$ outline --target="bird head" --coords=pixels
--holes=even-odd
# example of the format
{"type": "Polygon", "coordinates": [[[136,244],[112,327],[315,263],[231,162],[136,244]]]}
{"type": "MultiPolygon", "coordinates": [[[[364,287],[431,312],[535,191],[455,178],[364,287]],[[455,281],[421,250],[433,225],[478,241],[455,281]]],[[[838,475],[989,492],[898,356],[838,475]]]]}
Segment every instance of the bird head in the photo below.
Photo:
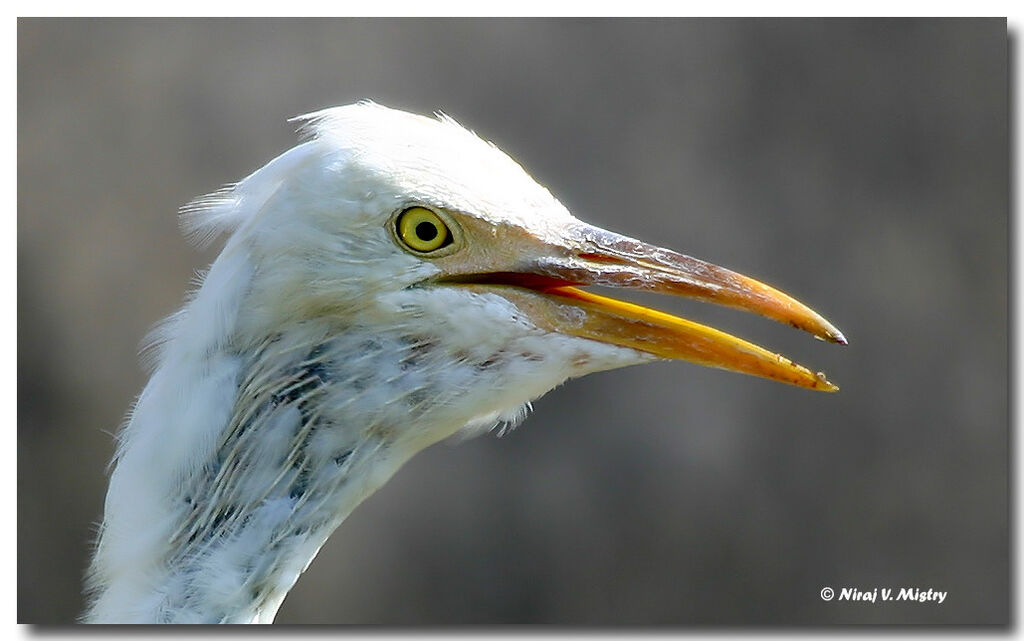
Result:
{"type": "Polygon", "coordinates": [[[244,247],[253,265],[253,305],[247,316],[254,329],[325,320],[341,335],[355,327],[392,336],[448,380],[435,385],[467,399],[479,390],[482,400],[458,420],[482,416],[488,420],[543,393],[570,377],[660,359],[678,359],[750,374],[815,390],[837,390],[825,377],[767,350],[702,324],[581,289],[592,285],[684,296],[756,313],[807,331],[824,340],[845,344],[842,334],[813,310],[770,286],[718,266],[586,224],[575,217],[511,158],[446,116],[426,118],[366,102],[322,111],[300,118],[308,141],[290,150],[231,189],[203,200],[191,209],[194,233],[206,236],[222,227],[235,229],[229,245],[244,247]]]}

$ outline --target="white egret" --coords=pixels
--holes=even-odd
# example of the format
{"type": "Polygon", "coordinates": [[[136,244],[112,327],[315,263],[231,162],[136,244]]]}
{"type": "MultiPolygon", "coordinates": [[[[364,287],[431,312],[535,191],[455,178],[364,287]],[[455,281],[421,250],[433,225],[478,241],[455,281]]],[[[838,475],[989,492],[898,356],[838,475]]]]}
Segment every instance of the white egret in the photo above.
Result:
{"type": "Polygon", "coordinates": [[[820,375],[745,341],[678,317],[586,292],[578,286],[603,285],[681,295],[751,311],[802,329],[831,342],[846,343],[840,332],[811,309],[767,285],[711,264],[590,226],[576,219],[510,157],[443,115],[434,120],[363,102],[302,117],[307,139],[240,182],[186,207],[183,218],[189,233],[202,243],[228,233],[225,246],[186,305],[154,332],[155,368],[119,436],[100,534],[89,574],[89,622],[271,622],[286,594],[339,523],[414,454],[460,430],[483,430],[522,419],[529,402],[571,377],[661,359],[684,359],[827,392],[838,389],[820,375]]]}

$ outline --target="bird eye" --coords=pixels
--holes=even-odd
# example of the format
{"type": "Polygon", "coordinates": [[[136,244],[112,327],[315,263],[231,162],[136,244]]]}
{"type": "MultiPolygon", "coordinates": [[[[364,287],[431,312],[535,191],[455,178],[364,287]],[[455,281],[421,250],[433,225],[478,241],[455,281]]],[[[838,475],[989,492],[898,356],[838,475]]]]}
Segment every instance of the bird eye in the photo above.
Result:
{"type": "Polygon", "coordinates": [[[451,234],[445,222],[435,213],[423,207],[411,207],[400,214],[397,220],[397,234],[400,240],[413,250],[417,252],[431,252],[446,246],[452,242],[451,234]]]}

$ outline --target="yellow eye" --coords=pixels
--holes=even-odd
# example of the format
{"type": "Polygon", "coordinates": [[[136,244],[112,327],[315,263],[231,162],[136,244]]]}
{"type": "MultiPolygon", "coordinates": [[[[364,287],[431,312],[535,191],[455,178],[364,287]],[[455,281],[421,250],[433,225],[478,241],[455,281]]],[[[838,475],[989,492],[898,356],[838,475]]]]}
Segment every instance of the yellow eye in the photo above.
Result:
{"type": "Polygon", "coordinates": [[[411,249],[418,252],[432,252],[451,243],[451,234],[447,226],[437,214],[423,207],[411,207],[400,214],[397,220],[397,229],[398,237],[411,249]]]}

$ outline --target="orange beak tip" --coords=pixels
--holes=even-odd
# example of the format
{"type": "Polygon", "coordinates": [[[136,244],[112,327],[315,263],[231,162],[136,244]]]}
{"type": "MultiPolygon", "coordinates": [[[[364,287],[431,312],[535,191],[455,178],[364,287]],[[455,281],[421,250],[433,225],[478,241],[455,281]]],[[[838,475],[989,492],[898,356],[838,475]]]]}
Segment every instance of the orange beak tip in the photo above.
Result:
{"type": "Polygon", "coordinates": [[[849,345],[848,339],[839,331],[834,328],[823,335],[814,335],[815,339],[844,346],[849,345]]]}
{"type": "Polygon", "coordinates": [[[833,334],[829,337],[830,341],[843,346],[848,345],[848,341],[844,335],[837,329],[835,329],[833,334]]]}
{"type": "Polygon", "coordinates": [[[821,385],[820,390],[823,391],[833,393],[839,391],[839,386],[827,380],[826,375],[820,371],[815,373],[815,376],[821,385]]]}

